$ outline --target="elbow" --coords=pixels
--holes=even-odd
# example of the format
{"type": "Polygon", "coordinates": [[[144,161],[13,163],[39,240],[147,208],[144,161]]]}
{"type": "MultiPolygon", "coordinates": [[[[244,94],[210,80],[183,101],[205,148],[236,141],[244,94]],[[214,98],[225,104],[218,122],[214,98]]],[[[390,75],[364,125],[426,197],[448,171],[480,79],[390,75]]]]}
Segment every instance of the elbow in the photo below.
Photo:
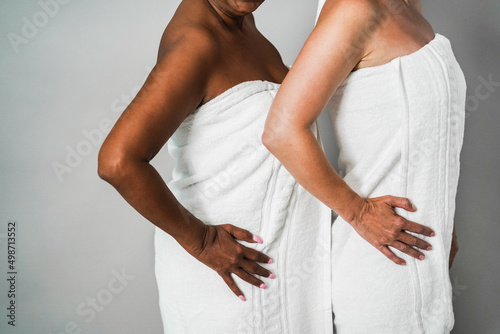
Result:
{"type": "Polygon", "coordinates": [[[261,139],[263,144],[272,154],[276,155],[285,144],[286,142],[286,135],[283,127],[277,127],[272,124],[268,124],[265,128],[261,139]]]}
{"type": "Polygon", "coordinates": [[[273,151],[273,147],[275,138],[273,132],[266,127],[262,135],[261,139],[264,146],[271,152],[273,151]]]}
{"type": "Polygon", "coordinates": [[[122,155],[117,152],[111,152],[105,148],[101,148],[98,158],[98,168],[97,172],[99,177],[103,180],[115,186],[124,178],[126,164],[124,160],[122,155]]]}

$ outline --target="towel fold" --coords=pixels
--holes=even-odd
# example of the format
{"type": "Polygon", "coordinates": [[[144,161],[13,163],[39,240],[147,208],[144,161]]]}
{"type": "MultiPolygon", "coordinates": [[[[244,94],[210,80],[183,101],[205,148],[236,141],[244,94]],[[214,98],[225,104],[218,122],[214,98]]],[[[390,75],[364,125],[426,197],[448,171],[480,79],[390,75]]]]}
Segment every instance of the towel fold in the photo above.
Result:
{"type": "Polygon", "coordinates": [[[266,266],[278,277],[274,280],[264,279],[269,289],[258,289],[235,277],[237,283],[247,297],[247,302],[239,301],[216,273],[187,254],[170,236],[157,228],[155,236],[156,274],[160,296],[160,304],[165,333],[205,333],[210,334],[243,333],[331,333],[330,254],[331,211],[303,189],[262,144],[261,139],[266,117],[279,85],[262,81],[252,81],[239,84],[201,107],[186,119],[168,142],[168,150],[177,162],[169,187],[181,204],[206,224],[233,224],[263,237],[264,245],[247,245],[265,253],[274,259],[274,263],[266,266]]]}

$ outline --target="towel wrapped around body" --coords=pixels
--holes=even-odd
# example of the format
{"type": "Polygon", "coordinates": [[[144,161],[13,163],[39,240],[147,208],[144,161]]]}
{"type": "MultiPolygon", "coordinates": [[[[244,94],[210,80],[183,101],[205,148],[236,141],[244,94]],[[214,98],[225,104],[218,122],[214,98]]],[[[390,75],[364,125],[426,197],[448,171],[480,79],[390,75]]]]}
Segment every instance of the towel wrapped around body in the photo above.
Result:
{"type": "Polygon", "coordinates": [[[332,299],[336,330],[340,334],[368,333],[375,334],[436,334],[449,333],[453,327],[452,292],[448,268],[459,171],[459,158],[463,140],[466,86],[464,76],[454,56],[449,40],[438,34],[431,42],[413,54],[397,58],[384,65],[359,70],[350,74],[337,90],[328,106],[340,152],[339,167],[347,183],[363,197],[375,197],[389,195],[408,197],[418,209],[415,213],[397,211],[405,218],[430,227],[436,232],[436,237],[425,238],[434,248],[426,253],[426,260],[420,261],[391,249],[406,260],[407,266],[397,266],[357,234],[351,226],[339,217],[332,226],[332,299]]]}
{"type": "Polygon", "coordinates": [[[330,284],[330,260],[331,211],[302,188],[262,144],[261,139],[266,117],[279,85],[263,81],[251,81],[239,84],[199,108],[184,121],[168,143],[169,152],[176,160],[173,179],[168,185],[181,204],[207,225],[232,224],[263,237],[264,245],[247,245],[265,253],[275,260],[271,265],[265,265],[278,277],[274,280],[265,280],[269,289],[259,289],[233,276],[247,298],[244,303],[235,296],[216,272],[194,259],[168,235],[157,228],[155,235],[155,267],[160,296],[160,306],[165,332],[178,334],[273,333],[332,333],[332,322],[330,284]]]}

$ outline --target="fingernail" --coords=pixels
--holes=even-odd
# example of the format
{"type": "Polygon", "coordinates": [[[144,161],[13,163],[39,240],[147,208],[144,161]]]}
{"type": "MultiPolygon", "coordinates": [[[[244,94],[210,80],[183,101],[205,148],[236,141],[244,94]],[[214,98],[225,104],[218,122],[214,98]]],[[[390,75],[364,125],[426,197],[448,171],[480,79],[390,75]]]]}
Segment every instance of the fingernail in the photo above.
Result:
{"type": "Polygon", "coordinates": [[[432,250],[432,246],[428,246],[427,249],[427,250],[431,251],[429,250],[432,250]]]}
{"type": "Polygon", "coordinates": [[[273,259],[269,259],[268,264],[269,264],[273,263],[273,259]]]}
{"type": "Polygon", "coordinates": [[[401,264],[401,265],[405,266],[407,264],[404,260],[401,264]]]}
{"type": "Polygon", "coordinates": [[[246,300],[246,298],[242,295],[240,295],[239,298],[243,301],[245,302],[246,300]]]}
{"type": "Polygon", "coordinates": [[[420,260],[424,260],[425,259],[425,255],[420,255],[419,258],[420,260]]]}
{"type": "Polygon", "coordinates": [[[435,232],[432,232],[431,235],[431,237],[434,237],[436,235],[435,232]]]}
{"type": "Polygon", "coordinates": [[[263,244],[263,242],[262,238],[257,235],[253,235],[253,240],[258,243],[261,244],[263,244]]]}
{"type": "Polygon", "coordinates": [[[272,273],[271,273],[268,278],[270,279],[274,279],[277,277],[272,273]]]}
{"type": "Polygon", "coordinates": [[[267,289],[267,288],[266,284],[262,283],[260,286],[261,289],[267,289]]]}

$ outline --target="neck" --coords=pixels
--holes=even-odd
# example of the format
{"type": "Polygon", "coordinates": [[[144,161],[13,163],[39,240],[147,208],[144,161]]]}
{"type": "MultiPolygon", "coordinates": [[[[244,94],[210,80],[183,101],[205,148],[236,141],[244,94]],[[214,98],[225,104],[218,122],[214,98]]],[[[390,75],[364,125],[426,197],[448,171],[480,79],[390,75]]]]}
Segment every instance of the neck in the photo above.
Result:
{"type": "Polygon", "coordinates": [[[211,8],[213,12],[217,15],[219,19],[223,24],[232,29],[242,29],[243,25],[246,14],[242,15],[234,12],[216,0],[206,0],[208,4],[211,8]]]}

